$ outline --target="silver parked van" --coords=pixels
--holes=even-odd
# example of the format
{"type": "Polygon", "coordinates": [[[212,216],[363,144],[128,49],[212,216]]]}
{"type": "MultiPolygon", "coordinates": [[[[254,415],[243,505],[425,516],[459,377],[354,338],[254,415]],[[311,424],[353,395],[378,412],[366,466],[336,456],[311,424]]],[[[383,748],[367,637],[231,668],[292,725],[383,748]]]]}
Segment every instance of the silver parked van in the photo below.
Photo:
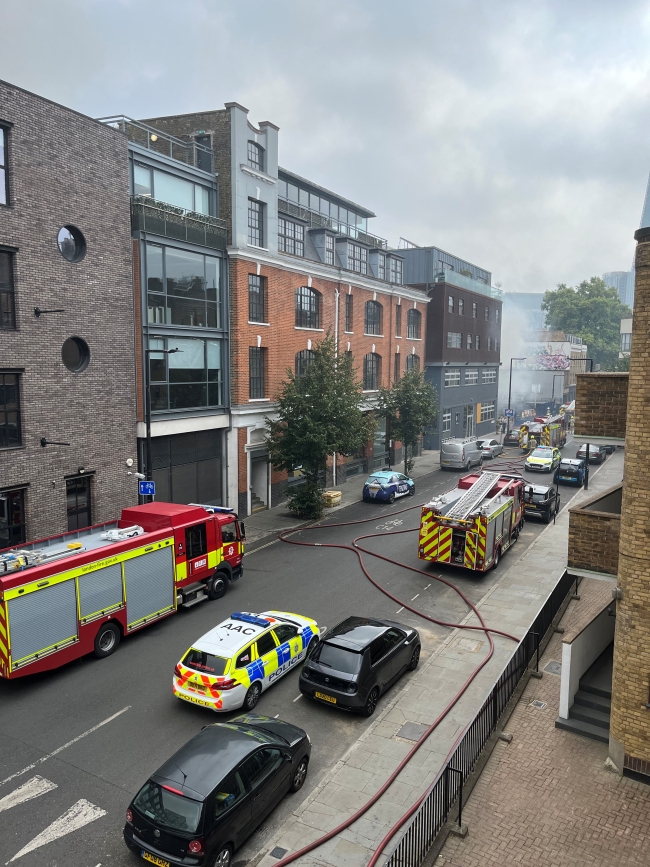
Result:
{"type": "Polygon", "coordinates": [[[451,438],[442,441],[440,453],[440,464],[441,468],[448,468],[469,470],[473,466],[481,466],[483,462],[483,454],[476,437],[462,439],[458,438],[451,438]]]}

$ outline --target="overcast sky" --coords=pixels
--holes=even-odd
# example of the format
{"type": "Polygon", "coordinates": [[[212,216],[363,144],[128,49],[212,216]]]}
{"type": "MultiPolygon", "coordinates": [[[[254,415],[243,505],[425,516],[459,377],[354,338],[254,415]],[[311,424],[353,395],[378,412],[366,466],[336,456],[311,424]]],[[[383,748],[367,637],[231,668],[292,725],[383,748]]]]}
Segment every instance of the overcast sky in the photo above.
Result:
{"type": "Polygon", "coordinates": [[[334,0],[0,0],[0,78],[93,116],[124,113],[135,118],[223,107],[223,102],[236,101],[250,109],[250,121],[270,120],[280,127],[280,164],[377,212],[370,230],[396,244],[401,236],[423,245],[434,244],[489,270],[506,291],[541,291],[612,270],[629,270],[650,166],[650,0],[334,0]]]}

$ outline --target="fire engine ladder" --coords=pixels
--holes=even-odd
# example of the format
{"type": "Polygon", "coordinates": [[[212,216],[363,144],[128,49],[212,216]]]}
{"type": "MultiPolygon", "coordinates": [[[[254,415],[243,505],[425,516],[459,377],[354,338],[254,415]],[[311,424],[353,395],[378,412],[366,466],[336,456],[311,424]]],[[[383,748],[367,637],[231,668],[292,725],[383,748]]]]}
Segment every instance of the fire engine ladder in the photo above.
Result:
{"type": "Polygon", "coordinates": [[[479,505],[500,477],[500,473],[490,472],[484,472],[480,477],[452,507],[445,515],[446,518],[464,519],[479,505]]]}

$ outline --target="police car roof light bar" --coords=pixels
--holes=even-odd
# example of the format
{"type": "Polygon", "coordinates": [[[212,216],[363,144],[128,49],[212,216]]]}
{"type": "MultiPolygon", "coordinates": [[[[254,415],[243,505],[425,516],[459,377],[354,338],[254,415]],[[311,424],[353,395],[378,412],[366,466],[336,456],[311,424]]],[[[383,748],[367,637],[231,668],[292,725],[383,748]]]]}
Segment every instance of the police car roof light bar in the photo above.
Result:
{"type": "Polygon", "coordinates": [[[249,623],[263,627],[267,627],[272,624],[270,620],[255,615],[239,612],[231,614],[231,620],[237,620],[249,623]]]}

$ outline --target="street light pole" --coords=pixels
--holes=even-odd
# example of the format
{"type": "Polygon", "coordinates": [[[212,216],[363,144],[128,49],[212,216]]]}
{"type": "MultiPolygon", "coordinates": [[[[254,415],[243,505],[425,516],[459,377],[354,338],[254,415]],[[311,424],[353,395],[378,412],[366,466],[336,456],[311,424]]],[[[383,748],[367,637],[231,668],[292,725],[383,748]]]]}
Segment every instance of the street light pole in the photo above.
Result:
{"type": "Polygon", "coordinates": [[[512,384],[512,380],[513,360],[526,360],[526,357],[520,357],[518,358],[511,358],[510,361],[509,387],[508,406],[508,414],[507,431],[510,431],[510,418],[511,400],[512,384]]]}
{"type": "Polygon", "coordinates": [[[145,357],[145,413],[146,435],[146,480],[153,481],[152,470],[151,425],[151,399],[150,390],[151,386],[150,369],[150,354],[157,353],[167,355],[182,351],[178,347],[171,349],[157,349],[147,348],[144,353],[145,357]]]}

